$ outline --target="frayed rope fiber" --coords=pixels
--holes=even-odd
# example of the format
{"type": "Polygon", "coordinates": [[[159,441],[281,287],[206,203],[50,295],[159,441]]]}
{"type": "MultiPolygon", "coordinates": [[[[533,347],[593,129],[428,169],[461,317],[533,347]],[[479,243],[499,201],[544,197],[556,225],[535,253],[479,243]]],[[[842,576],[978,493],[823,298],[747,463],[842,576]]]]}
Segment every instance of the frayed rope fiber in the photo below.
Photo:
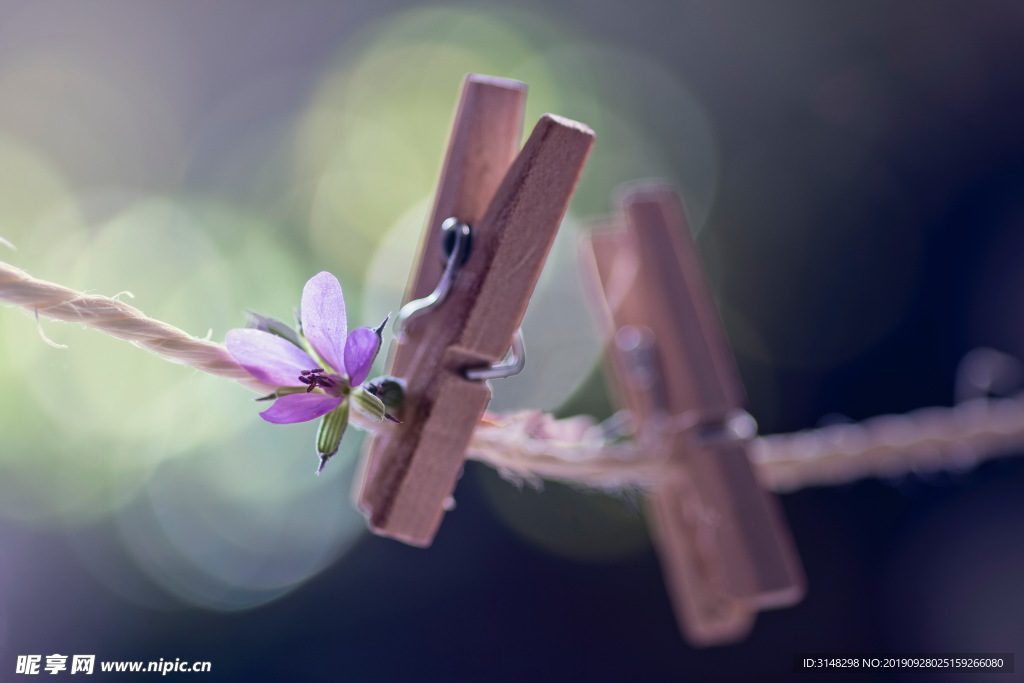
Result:
{"type": "Polygon", "coordinates": [[[176,363],[186,365],[211,374],[231,379],[257,391],[269,393],[275,389],[256,380],[237,364],[222,345],[195,337],[176,327],[148,317],[138,309],[114,298],[83,293],[54,283],[35,278],[24,271],[0,260],[0,300],[26,309],[41,317],[80,323],[114,337],[127,341],[176,363]]]}
{"type": "MultiPolygon", "coordinates": [[[[982,460],[1024,452],[1024,396],[1001,399],[975,399],[950,408],[926,408],[904,415],[875,417],[858,424],[838,425],[791,434],[754,438],[750,445],[750,456],[764,485],[780,492],[811,486],[832,485],[870,476],[893,477],[912,472],[967,469],[982,460]]],[[[609,490],[654,487],[680,455],[629,443],[608,443],[596,422],[584,416],[557,420],[542,411],[523,411],[504,415],[488,415],[474,432],[468,456],[493,466],[507,478],[531,483],[544,478],[609,490]]],[[[0,301],[17,305],[38,316],[82,324],[141,347],[171,361],[232,380],[265,395],[276,389],[253,378],[230,356],[225,347],[144,315],[141,311],[114,298],[88,294],[36,278],[0,260],[0,301]]],[[[395,426],[367,424],[356,419],[358,426],[372,431],[395,426]]]]}

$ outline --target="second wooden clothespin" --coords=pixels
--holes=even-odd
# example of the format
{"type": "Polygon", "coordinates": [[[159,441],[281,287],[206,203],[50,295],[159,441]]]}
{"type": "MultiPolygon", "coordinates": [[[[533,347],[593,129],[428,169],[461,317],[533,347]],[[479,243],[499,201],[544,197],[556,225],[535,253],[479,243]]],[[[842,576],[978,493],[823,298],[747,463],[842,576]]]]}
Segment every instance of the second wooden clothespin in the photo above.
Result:
{"type": "Polygon", "coordinates": [[[386,372],[405,383],[405,400],[399,414],[401,421],[376,435],[367,448],[357,486],[357,504],[367,514],[372,531],[423,547],[432,542],[463,465],[470,438],[491,397],[485,379],[502,374],[491,369],[512,345],[544,263],[592,145],[594,133],[582,124],[548,114],[541,118],[518,155],[526,87],[516,82],[472,75],[466,79],[431,217],[419,249],[419,264],[411,279],[399,320],[400,328],[386,372]]]}
{"type": "Polygon", "coordinates": [[[747,456],[747,434],[742,434],[744,392],[715,309],[706,288],[680,200],[675,192],[659,184],[646,184],[622,193],[619,203],[622,215],[611,229],[595,231],[585,239],[582,252],[584,271],[593,275],[593,292],[609,335],[609,367],[623,405],[630,411],[639,447],[664,451],[671,464],[669,476],[655,487],[648,499],[649,517],[675,610],[685,635],[694,645],[713,645],[738,640],[748,632],[758,609],[788,605],[800,599],[804,589],[802,571],[775,500],[760,487],[747,456]]]}

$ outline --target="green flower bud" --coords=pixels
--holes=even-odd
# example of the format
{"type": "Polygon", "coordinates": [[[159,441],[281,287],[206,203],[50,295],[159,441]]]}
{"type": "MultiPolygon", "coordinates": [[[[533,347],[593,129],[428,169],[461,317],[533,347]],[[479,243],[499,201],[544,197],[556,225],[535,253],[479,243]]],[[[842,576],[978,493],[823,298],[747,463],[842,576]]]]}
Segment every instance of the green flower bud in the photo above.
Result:
{"type": "Polygon", "coordinates": [[[317,448],[320,459],[320,463],[316,474],[321,472],[329,459],[337,453],[341,439],[346,429],[349,418],[349,400],[344,400],[339,407],[324,416],[320,423],[317,435],[317,448]]]}
{"type": "Polygon", "coordinates": [[[386,411],[384,403],[379,398],[363,387],[357,387],[352,392],[351,397],[355,404],[355,408],[362,414],[377,422],[382,421],[386,415],[386,411]]]}
{"type": "Polygon", "coordinates": [[[404,385],[400,380],[390,377],[381,377],[364,384],[366,390],[381,400],[386,408],[395,411],[401,408],[404,401],[404,385]]]}

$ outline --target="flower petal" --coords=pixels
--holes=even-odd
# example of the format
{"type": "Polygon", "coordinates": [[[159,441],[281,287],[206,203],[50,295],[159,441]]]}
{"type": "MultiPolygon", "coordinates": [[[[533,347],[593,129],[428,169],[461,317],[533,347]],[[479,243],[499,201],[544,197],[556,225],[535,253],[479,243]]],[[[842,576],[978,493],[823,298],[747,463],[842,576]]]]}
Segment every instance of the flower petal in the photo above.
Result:
{"type": "Polygon", "coordinates": [[[277,424],[287,424],[308,421],[324,415],[332,411],[339,406],[344,399],[317,393],[302,393],[282,396],[267,410],[259,414],[266,421],[277,424]]]}
{"type": "Polygon", "coordinates": [[[306,284],[303,290],[301,305],[302,328],[304,335],[324,361],[331,365],[332,369],[339,374],[345,374],[343,347],[347,332],[347,322],[345,305],[341,286],[336,277],[325,271],[314,276],[306,284]]]}
{"type": "Polygon", "coordinates": [[[285,339],[261,330],[237,328],[229,331],[226,336],[226,345],[229,353],[242,367],[257,379],[273,386],[303,386],[299,379],[300,372],[314,368],[317,364],[309,355],[285,339]]]}
{"type": "Polygon", "coordinates": [[[381,339],[375,330],[367,327],[354,329],[346,340],[344,360],[352,386],[358,386],[366,379],[381,344],[381,339]]]}

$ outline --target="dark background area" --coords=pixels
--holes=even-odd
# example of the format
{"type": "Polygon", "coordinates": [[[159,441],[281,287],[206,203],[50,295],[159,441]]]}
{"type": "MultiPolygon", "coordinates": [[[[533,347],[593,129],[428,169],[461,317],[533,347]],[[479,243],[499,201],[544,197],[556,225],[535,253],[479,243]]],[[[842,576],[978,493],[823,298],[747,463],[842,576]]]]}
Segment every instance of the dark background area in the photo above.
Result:
{"type": "MultiPolygon", "coordinates": [[[[1016,2],[812,2],[636,3],[519,2],[510,23],[528,16],[563,27],[577,39],[642,55],[688,83],[715,124],[718,178],[698,240],[763,434],[814,427],[826,415],[854,420],[931,405],[951,405],[957,365],[969,350],[987,345],[1020,357],[1024,351],[1024,39],[1024,6],[1016,2]]],[[[487,500],[487,487],[503,486],[487,468],[470,463],[433,548],[422,551],[366,535],[344,556],[291,593],[257,608],[220,613],[168,599],[158,610],[121,600],[96,580],[74,548],[85,544],[102,551],[110,536],[103,520],[57,529],[0,518],[4,603],[0,605],[0,680],[12,680],[16,654],[94,653],[101,659],[211,660],[213,673],[173,676],[220,681],[553,681],[557,680],[666,681],[824,680],[792,671],[793,653],[1024,652],[1024,505],[1024,463],[1011,457],[955,474],[918,475],[795,492],[780,497],[808,576],[808,597],[796,607],[761,614],[750,638],[733,646],[696,650],[681,640],[651,548],[597,562],[552,553],[509,528],[487,500]]],[[[203,65],[196,89],[209,97],[246,74],[286,63],[310,74],[310,83],[294,83],[297,102],[349,37],[415,3],[260,2],[180,3],[173,10],[189,41],[176,47],[203,65]]],[[[524,509],[541,505],[584,534],[601,535],[577,500],[595,495],[554,486],[515,493],[524,509]]],[[[688,153],[671,138],[675,114],[652,91],[633,107],[649,113],[672,179],[687,193],[688,168],[673,176],[671,161],[688,153]]],[[[125,6],[107,1],[84,8],[52,5],[48,21],[56,41],[85,12],[119,13],[125,6]]],[[[597,172],[582,179],[588,201],[583,218],[609,210],[611,191],[597,172]]],[[[967,675],[887,672],[841,680],[975,680],[967,675]]],[[[583,391],[564,410],[607,410],[607,400],[583,391]]],[[[239,184],[234,201],[260,203],[257,180],[239,184]]],[[[208,170],[185,169],[180,186],[203,187],[208,170]]],[[[457,2],[452,7],[504,17],[502,7],[457,2]]],[[[610,96],[633,87],[593,73],[610,96]]],[[[613,504],[640,525],[635,496],[613,504]]]]}

